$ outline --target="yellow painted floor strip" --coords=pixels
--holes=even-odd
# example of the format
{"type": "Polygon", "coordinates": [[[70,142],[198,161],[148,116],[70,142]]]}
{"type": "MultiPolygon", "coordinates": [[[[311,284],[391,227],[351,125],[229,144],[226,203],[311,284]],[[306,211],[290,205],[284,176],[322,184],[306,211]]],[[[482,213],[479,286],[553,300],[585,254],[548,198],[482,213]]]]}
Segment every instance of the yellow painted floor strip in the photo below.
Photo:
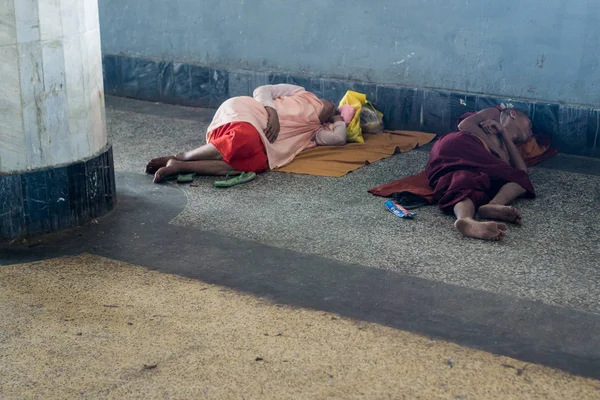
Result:
{"type": "Polygon", "coordinates": [[[355,321],[318,311],[279,306],[264,300],[223,288],[89,255],[0,268],[0,399],[40,398],[47,399],[87,398],[252,399],[398,398],[447,399],[600,399],[600,382],[575,376],[543,366],[529,364],[374,324],[355,321]]]}

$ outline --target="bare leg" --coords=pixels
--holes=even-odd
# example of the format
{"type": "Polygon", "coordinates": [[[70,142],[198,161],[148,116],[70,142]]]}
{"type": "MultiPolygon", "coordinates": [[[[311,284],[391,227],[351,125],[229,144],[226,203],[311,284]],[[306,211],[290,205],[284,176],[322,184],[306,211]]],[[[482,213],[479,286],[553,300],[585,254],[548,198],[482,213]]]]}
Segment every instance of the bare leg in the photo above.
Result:
{"type": "Polygon", "coordinates": [[[523,214],[516,208],[508,205],[517,198],[525,194],[527,190],[518,184],[513,182],[509,182],[503,186],[495,197],[491,200],[489,204],[480,207],[478,211],[479,215],[483,218],[500,220],[521,225],[522,223],[523,214]]]}
{"type": "Polygon", "coordinates": [[[454,212],[457,218],[455,226],[459,232],[466,236],[486,240],[490,240],[495,241],[500,240],[506,236],[506,232],[508,228],[505,224],[494,222],[484,222],[476,221],[473,219],[475,212],[475,207],[473,203],[470,199],[466,199],[454,205],[454,212]]]}
{"type": "Polygon", "coordinates": [[[165,166],[159,169],[155,174],[154,183],[158,183],[167,177],[171,175],[194,172],[200,175],[225,175],[231,172],[235,172],[234,168],[225,162],[220,160],[181,161],[174,159],[170,159],[165,166]]]}
{"type": "Polygon", "coordinates": [[[184,161],[189,161],[212,160],[222,160],[223,158],[221,154],[214,145],[209,143],[209,144],[204,145],[190,151],[180,153],[175,156],[176,159],[184,161]]]}
{"type": "Polygon", "coordinates": [[[191,161],[210,160],[222,160],[223,158],[214,145],[210,144],[206,144],[190,151],[184,152],[171,156],[166,156],[152,159],[146,166],[146,173],[154,174],[161,168],[166,166],[169,160],[191,161]]]}

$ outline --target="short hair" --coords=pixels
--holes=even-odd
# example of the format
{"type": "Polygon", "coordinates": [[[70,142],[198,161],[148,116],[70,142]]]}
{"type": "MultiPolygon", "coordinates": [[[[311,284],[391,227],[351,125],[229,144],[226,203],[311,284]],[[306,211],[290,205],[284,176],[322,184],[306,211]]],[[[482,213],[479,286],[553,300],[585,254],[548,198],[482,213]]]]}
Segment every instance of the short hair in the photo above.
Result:
{"type": "Polygon", "coordinates": [[[529,116],[524,112],[514,108],[506,108],[501,112],[506,113],[507,113],[511,111],[514,111],[517,116],[529,119],[529,116]]]}

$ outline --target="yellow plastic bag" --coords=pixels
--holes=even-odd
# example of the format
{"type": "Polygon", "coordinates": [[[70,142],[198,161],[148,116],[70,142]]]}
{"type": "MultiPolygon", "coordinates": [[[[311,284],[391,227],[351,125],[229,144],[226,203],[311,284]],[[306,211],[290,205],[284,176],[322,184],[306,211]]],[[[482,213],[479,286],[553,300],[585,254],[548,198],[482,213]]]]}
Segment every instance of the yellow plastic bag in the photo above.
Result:
{"type": "Polygon", "coordinates": [[[376,110],[367,100],[365,94],[349,90],[341,100],[338,106],[347,105],[345,104],[352,106],[355,110],[354,116],[347,128],[346,135],[348,143],[364,143],[364,140],[362,136],[362,130],[360,124],[360,116],[363,105],[367,104],[383,118],[383,114],[376,110]]]}

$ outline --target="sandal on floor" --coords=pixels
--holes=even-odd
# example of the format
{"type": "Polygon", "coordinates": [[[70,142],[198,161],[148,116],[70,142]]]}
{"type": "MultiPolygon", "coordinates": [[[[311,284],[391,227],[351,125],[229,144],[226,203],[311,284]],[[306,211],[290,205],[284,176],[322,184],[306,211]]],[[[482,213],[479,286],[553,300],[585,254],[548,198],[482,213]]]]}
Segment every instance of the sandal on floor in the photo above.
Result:
{"type": "Polygon", "coordinates": [[[191,183],[196,175],[196,173],[192,173],[188,174],[178,174],[170,175],[164,178],[159,182],[161,183],[171,181],[175,181],[178,183],[191,183]]]}
{"type": "Polygon", "coordinates": [[[179,184],[185,183],[189,183],[193,182],[194,178],[196,177],[196,173],[191,173],[187,174],[179,174],[177,177],[177,183],[181,183],[179,184]]]}
{"type": "Polygon", "coordinates": [[[159,183],[162,183],[170,181],[176,181],[178,179],[178,175],[176,174],[174,175],[170,175],[162,179],[159,183]]]}
{"type": "Polygon", "coordinates": [[[256,178],[256,174],[253,172],[243,172],[235,177],[230,179],[226,179],[233,174],[228,174],[225,180],[219,181],[214,182],[215,187],[220,188],[226,188],[234,186],[240,184],[250,182],[256,178]]]}

